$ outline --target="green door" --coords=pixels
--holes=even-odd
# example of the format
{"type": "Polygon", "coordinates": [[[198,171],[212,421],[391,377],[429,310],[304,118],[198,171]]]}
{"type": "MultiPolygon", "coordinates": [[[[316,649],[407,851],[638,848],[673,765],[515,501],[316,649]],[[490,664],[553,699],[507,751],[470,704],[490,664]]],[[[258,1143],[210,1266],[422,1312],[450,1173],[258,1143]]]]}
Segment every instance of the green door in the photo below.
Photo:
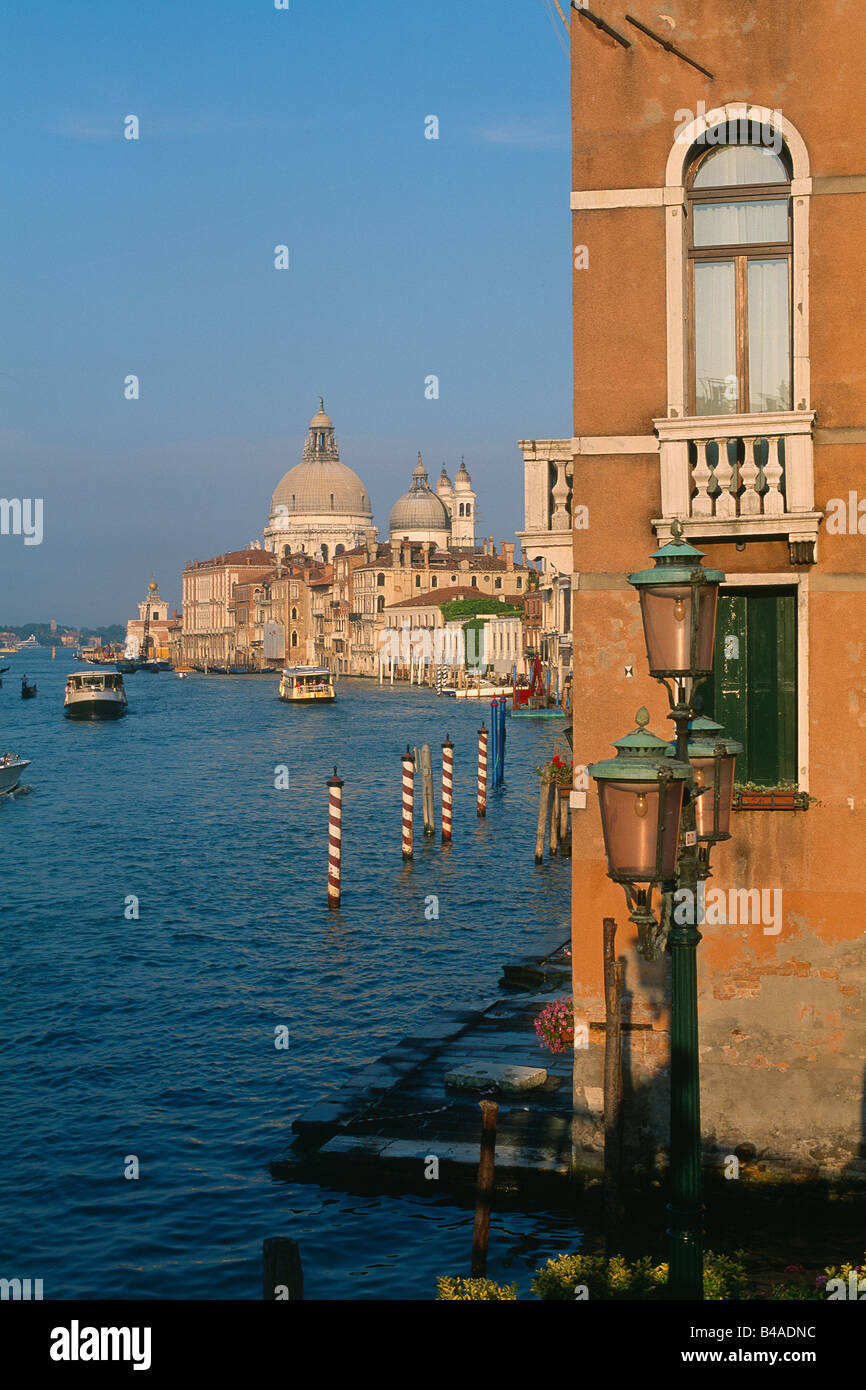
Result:
{"type": "Polygon", "coordinates": [[[797,781],[796,593],[792,590],[769,589],[720,593],[717,621],[714,673],[701,689],[707,712],[723,725],[726,733],[742,742],[745,750],[737,765],[736,781],[740,785],[749,782],[768,787],[797,781]]]}

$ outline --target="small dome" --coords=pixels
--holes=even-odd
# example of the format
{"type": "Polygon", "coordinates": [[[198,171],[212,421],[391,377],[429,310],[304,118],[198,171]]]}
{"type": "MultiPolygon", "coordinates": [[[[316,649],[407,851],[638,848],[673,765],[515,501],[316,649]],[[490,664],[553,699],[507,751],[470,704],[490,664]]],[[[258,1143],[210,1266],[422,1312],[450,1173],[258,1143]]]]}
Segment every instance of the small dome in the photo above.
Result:
{"type": "Polygon", "coordinates": [[[441,500],[429,487],[427,473],[419,452],[418,461],[412,475],[412,484],[408,492],[398,499],[391,511],[389,525],[392,536],[401,536],[415,532],[439,532],[445,540],[450,534],[450,517],[447,509],[441,500]]]}
{"type": "Polygon", "coordinates": [[[441,474],[437,482],[437,492],[441,493],[446,492],[450,494],[452,487],[451,481],[447,473],[446,466],[443,462],[441,474]]]}
{"type": "Polygon", "coordinates": [[[466,469],[464,460],[462,457],[460,467],[455,476],[455,487],[467,487],[471,486],[471,476],[466,469]]]}

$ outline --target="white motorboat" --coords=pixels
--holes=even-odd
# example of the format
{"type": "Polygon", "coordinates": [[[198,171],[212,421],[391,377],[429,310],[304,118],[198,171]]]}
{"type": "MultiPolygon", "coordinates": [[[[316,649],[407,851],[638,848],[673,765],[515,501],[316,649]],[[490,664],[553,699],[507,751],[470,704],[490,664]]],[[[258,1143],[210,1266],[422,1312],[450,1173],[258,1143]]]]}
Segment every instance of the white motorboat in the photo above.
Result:
{"type": "Polygon", "coordinates": [[[67,679],[64,702],[64,717],[79,720],[107,720],[120,718],[127,712],[128,703],[121,674],[107,671],[93,672],[79,672],[70,674],[67,679]]]}
{"type": "Polygon", "coordinates": [[[24,760],[11,753],[6,753],[0,759],[0,797],[15,790],[19,784],[22,773],[30,764],[30,760],[24,760]]]}

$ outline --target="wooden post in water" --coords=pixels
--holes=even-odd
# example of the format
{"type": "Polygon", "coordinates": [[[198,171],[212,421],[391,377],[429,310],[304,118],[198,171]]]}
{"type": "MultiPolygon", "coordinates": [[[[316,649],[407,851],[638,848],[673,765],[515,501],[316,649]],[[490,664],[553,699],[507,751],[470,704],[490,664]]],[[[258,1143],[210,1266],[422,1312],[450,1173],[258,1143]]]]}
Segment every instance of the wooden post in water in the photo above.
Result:
{"type": "Polygon", "coordinates": [[[486,817],[487,772],[488,754],[488,730],[483,723],[481,728],[478,732],[477,800],[477,814],[480,819],[486,817]]]}
{"type": "Polygon", "coordinates": [[[549,852],[551,857],[556,856],[558,847],[559,817],[559,792],[558,785],[554,779],[551,783],[551,794],[549,836],[549,852]]]}
{"type": "Polygon", "coordinates": [[[621,1003],[623,980],[623,964],[615,959],[615,943],[616,923],[611,917],[603,920],[604,942],[604,977],[606,1016],[605,1031],[604,1092],[604,1216],[606,1251],[608,1256],[618,1253],[617,1244],[623,1218],[621,1182],[623,1131],[622,1096],[621,1003]]]}
{"type": "Polygon", "coordinates": [[[535,854],[535,864],[543,864],[544,856],[544,850],[545,834],[547,826],[549,801],[552,788],[548,775],[544,773],[540,779],[540,795],[535,854]]]}
{"type": "Polygon", "coordinates": [[[454,746],[450,739],[450,735],[446,735],[446,739],[442,745],[442,808],[441,812],[442,826],[441,837],[443,843],[451,841],[452,833],[453,763],[453,752],[454,746]]]}
{"type": "Polygon", "coordinates": [[[265,1238],[263,1245],[263,1287],[262,1296],[265,1301],[303,1300],[303,1274],[298,1245],[294,1239],[286,1237],[265,1238]]]}
{"type": "Polygon", "coordinates": [[[571,840],[569,830],[570,803],[569,798],[571,789],[569,788],[569,795],[563,796],[557,791],[559,806],[560,824],[559,828],[560,852],[564,857],[571,857],[571,840]]]}
{"type": "Polygon", "coordinates": [[[344,783],[338,776],[335,765],[333,777],[328,780],[329,796],[329,815],[328,838],[329,847],[328,862],[328,906],[335,908],[340,907],[341,895],[341,853],[342,831],[342,790],[344,783]]]}
{"type": "Polygon", "coordinates": [[[414,781],[415,763],[411,750],[407,744],[406,752],[401,755],[402,767],[402,854],[405,861],[413,858],[414,781]]]}
{"type": "Polygon", "coordinates": [[[425,744],[420,748],[419,759],[422,781],[422,806],[425,836],[431,836],[435,834],[435,809],[433,783],[433,771],[431,750],[429,744],[425,744]]]}
{"type": "Polygon", "coordinates": [[[482,1129],[472,1253],[471,1277],[486,1277],[489,1236],[490,1204],[493,1188],[498,1102],[483,1099],[479,1104],[482,1112],[482,1129]]]}

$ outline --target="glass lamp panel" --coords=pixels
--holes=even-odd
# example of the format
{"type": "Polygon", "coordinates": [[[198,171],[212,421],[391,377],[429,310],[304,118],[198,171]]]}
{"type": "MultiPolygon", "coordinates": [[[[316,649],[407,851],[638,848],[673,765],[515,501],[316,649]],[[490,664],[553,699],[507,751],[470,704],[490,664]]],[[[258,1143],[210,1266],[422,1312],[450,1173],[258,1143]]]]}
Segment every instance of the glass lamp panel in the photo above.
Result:
{"type": "Polygon", "coordinates": [[[691,636],[692,590],[688,585],[641,587],[640,598],[650,671],[665,671],[688,674],[691,664],[691,636]]]}
{"type": "Polygon", "coordinates": [[[736,757],[733,755],[725,755],[721,760],[719,778],[720,793],[719,800],[719,822],[716,833],[723,834],[730,834],[730,826],[736,757]]]}
{"type": "Polygon", "coordinates": [[[718,586],[714,584],[701,586],[698,591],[698,634],[696,655],[697,659],[696,670],[710,672],[713,667],[716,615],[718,594],[718,586]]]}
{"type": "Polygon", "coordinates": [[[707,839],[714,835],[714,811],[717,762],[714,757],[690,759],[694,777],[696,791],[704,789],[701,795],[697,796],[695,800],[696,831],[699,839],[707,839]]]}
{"type": "Polygon", "coordinates": [[[673,875],[676,858],[679,818],[682,799],[682,783],[668,783],[664,797],[662,785],[657,781],[638,782],[634,781],[613,782],[606,780],[598,784],[606,852],[610,873],[637,882],[649,882],[673,875]],[[665,821],[661,861],[657,861],[659,816],[665,821]]]}

